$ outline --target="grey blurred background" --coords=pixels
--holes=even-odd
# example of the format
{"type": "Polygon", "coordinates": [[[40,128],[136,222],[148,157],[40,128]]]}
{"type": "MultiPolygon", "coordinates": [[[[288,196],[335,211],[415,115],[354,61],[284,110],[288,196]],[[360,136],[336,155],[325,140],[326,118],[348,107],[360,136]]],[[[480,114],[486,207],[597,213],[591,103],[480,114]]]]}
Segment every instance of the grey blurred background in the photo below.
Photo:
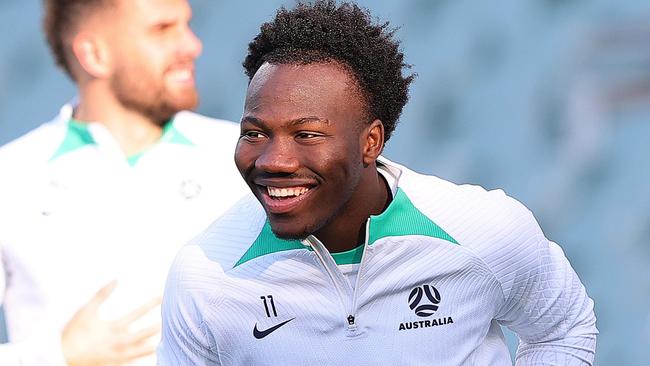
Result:
{"type": "MultiPolygon", "coordinates": [[[[384,155],[418,170],[459,183],[477,183],[489,189],[501,188],[528,206],[535,214],[547,236],[561,245],[595,301],[600,333],[596,365],[649,365],[650,353],[650,145],[650,0],[516,0],[490,1],[468,0],[361,0],[361,4],[371,9],[374,15],[401,28],[397,34],[407,58],[419,76],[411,89],[411,100],[384,155]]],[[[74,87],[53,64],[40,31],[40,0],[0,0],[0,144],[6,143],[54,116],[60,106],[76,94],[74,87]]],[[[247,80],[240,65],[248,44],[263,21],[270,20],[279,4],[292,5],[294,1],[230,1],[194,0],[194,29],[204,43],[204,52],[197,65],[202,102],[199,113],[237,121],[240,117],[247,80]]],[[[512,350],[517,341],[509,335],[512,350]]]]}

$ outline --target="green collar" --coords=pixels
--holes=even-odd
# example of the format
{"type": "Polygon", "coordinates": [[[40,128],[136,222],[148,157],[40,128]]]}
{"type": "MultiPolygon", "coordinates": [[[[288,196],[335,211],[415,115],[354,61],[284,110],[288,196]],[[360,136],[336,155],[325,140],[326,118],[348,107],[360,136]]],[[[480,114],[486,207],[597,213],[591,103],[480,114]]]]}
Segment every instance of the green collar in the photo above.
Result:
{"type": "MultiPolygon", "coordinates": [[[[61,156],[89,145],[97,145],[89,129],[89,124],[70,118],[67,124],[67,130],[63,141],[50,160],[54,160],[61,156]]],[[[186,145],[193,145],[193,143],[174,126],[174,119],[164,124],[161,137],[157,143],[168,143],[186,145]]],[[[127,158],[128,163],[132,166],[136,164],[139,159],[146,154],[149,148],[141,152],[128,157],[127,158]]]]}
{"type": "MultiPolygon", "coordinates": [[[[395,197],[389,206],[382,214],[370,217],[368,245],[371,245],[383,238],[390,237],[412,235],[428,236],[445,240],[454,244],[458,244],[451,236],[416,208],[402,189],[398,188],[395,197]]],[[[297,240],[286,240],[275,237],[267,220],[258,237],[233,267],[236,267],[255,258],[274,253],[289,250],[312,250],[297,240]]],[[[331,254],[337,264],[359,264],[363,253],[363,245],[348,251],[331,254]]]]}

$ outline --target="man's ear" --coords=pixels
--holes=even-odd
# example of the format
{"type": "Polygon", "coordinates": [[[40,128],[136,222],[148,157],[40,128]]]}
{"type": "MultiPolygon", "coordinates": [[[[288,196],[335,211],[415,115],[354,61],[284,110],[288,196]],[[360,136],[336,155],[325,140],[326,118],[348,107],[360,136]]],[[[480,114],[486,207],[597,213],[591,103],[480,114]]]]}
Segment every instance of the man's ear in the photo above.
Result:
{"type": "Polygon", "coordinates": [[[384,128],[383,123],[378,119],[376,119],[363,129],[362,138],[362,145],[363,149],[362,152],[364,165],[367,166],[374,163],[383,150],[384,144],[384,128]]]}
{"type": "Polygon", "coordinates": [[[110,54],[107,43],[103,41],[100,37],[92,33],[86,32],[80,32],[73,37],[72,42],[72,51],[81,71],[89,75],[94,78],[105,78],[111,73],[111,63],[110,54]]]}

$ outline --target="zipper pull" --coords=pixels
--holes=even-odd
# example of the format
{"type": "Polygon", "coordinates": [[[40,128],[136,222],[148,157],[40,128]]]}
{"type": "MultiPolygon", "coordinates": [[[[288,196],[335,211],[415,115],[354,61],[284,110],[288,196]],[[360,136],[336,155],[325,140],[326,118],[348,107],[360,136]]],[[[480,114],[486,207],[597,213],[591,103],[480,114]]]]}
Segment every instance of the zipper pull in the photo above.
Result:
{"type": "Polygon", "coordinates": [[[349,315],[347,318],[347,319],[349,326],[354,326],[355,322],[355,317],[353,315],[349,315]]]}

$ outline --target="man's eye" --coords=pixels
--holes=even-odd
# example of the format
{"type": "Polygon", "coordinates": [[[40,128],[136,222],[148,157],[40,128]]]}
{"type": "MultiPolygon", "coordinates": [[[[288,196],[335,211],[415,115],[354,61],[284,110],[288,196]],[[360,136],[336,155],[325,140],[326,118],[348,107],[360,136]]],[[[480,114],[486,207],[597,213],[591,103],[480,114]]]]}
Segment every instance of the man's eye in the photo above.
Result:
{"type": "Polygon", "coordinates": [[[308,139],[320,137],[321,135],[316,133],[310,132],[302,132],[298,134],[297,133],[297,138],[304,139],[308,139]]]}
{"type": "Polygon", "coordinates": [[[170,22],[160,22],[154,26],[154,30],[159,33],[165,32],[170,29],[174,26],[174,23],[170,22]]]}
{"type": "Polygon", "coordinates": [[[242,137],[249,139],[259,139],[264,137],[264,136],[261,132],[257,131],[247,131],[242,134],[242,137]]]}

